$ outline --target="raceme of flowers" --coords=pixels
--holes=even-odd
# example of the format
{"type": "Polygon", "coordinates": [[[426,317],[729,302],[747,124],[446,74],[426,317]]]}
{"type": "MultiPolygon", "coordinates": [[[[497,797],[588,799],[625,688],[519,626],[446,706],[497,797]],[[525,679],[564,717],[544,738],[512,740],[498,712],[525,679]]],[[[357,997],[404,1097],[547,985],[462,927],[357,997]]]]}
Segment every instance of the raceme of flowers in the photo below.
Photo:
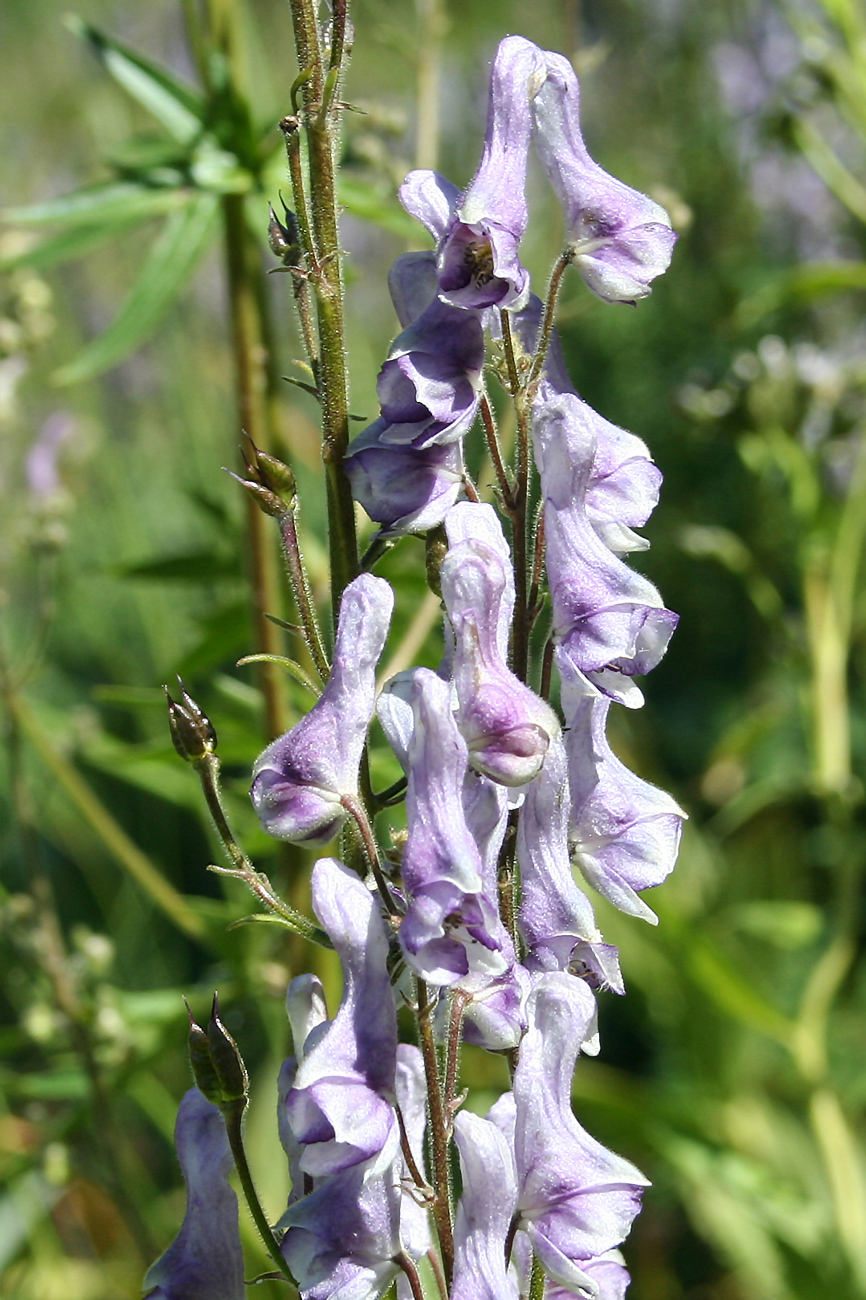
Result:
{"type": "MultiPolygon", "coordinates": [[[[552,652],[561,688],[560,713],[515,673],[509,653],[516,598],[512,555],[499,516],[467,486],[462,452],[484,398],[485,337],[500,349],[505,327],[524,369],[540,339],[543,310],[519,257],[527,222],[524,176],[533,146],[564,212],[568,258],[594,293],[608,302],[635,302],[669,263],[675,238],[662,208],[606,173],[589,157],[580,132],[578,82],[568,61],[515,35],[502,41],[493,64],[486,135],[479,170],[463,193],[433,171],[413,171],[400,190],[401,201],[435,239],[435,249],[398,258],[389,287],[402,328],[378,377],[381,414],[351,445],[346,467],[354,494],[387,539],[444,525],[447,544],[439,571],[446,632],[441,667],[401,672],[376,695],[375,674],[388,632],[394,597],[386,581],[364,572],[343,593],[330,679],[312,711],[257,759],[251,797],[263,827],[277,838],[308,844],[328,843],[358,800],[364,743],[375,713],[406,776],[406,832],[399,859],[389,854],[387,895],[333,857],[318,861],[312,876],[313,909],[341,959],[343,998],[331,1020],[314,976],[293,979],[287,997],[295,1051],[280,1075],[279,1124],[293,1182],[289,1205],[278,1227],[280,1247],[305,1300],[375,1300],[396,1280],[402,1298],[413,1267],[435,1248],[429,1204],[429,1080],[419,1048],[398,1042],[396,1008],[427,990],[436,1035],[447,1036],[457,1006],[465,1040],[513,1055],[512,1087],[484,1117],[459,1109],[445,1120],[460,1162],[462,1191],[454,1214],[452,1300],[503,1300],[527,1296],[535,1260],[547,1276],[545,1295],[622,1300],[629,1278],[618,1250],[638,1212],[646,1178],[583,1131],[570,1109],[572,1074],[580,1054],[597,1052],[596,995],[625,992],[616,949],[603,941],[581,879],[626,913],[656,921],[641,892],[662,882],[675,865],[683,814],[670,797],[630,772],[611,749],[606,732],[610,708],[642,705],[636,679],[659,663],[677,622],[654,586],[623,558],[647,545],[637,532],[657,502],[660,477],[643,442],[594,413],[571,386],[554,330],[528,402],[543,516],[552,652]],[[519,878],[514,915],[503,909],[500,873],[510,825],[519,878]]],[[[180,1108],[178,1147],[191,1202],[180,1236],[149,1276],[158,1296],[242,1300],[235,1200],[225,1180],[225,1143],[215,1109],[194,1089],[180,1108]]]]}

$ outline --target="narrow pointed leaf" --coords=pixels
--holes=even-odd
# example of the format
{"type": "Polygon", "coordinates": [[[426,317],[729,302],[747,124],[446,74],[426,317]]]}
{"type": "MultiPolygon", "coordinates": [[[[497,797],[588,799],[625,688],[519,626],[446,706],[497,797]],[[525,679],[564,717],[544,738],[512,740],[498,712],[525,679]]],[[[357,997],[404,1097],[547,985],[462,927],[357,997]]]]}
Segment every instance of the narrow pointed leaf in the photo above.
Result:
{"type": "Polygon", "coordinates": [[[40,271],[84,256],[112,240],[121,237],[138,224],[138,218],[126,221],[107,224],[81,226],[49,236],[21,251],[7,256],[0,256],[0,270],[8,270],[25,267],[40,271]]]}
{"type": "Polygon", "coordinates": [[[6,224],[20,226],[61,225],[65,227],[92,226],[104,226],[126,223],[173,211],[189,203],[192,192],[183,189],[114,181],[85,188],[64,196],[32,205],[0,209],[0,219],[6,224]]]}
{"type": "Polygon", "coordinates": [[[149,337],[195,267],[208,245],[216,224],[217,200],[211,195],[200,195],[183,211],[170,216],[150,251],[140,276],[112,325],[94,340],[70,363],[54,374],[55,382],[61,385],[71,384],[104,372],[131,353],[149,337]]]}
{"type": "Polygon", "coordinates": [[[76,16],[66,18],[67,27],[87,42],[112,76],[133,98],[150,112],[180,142],[189,144],[201,131],[205,105],[201,97],[192,87],[185,85],[170,74],[76,16]]]}

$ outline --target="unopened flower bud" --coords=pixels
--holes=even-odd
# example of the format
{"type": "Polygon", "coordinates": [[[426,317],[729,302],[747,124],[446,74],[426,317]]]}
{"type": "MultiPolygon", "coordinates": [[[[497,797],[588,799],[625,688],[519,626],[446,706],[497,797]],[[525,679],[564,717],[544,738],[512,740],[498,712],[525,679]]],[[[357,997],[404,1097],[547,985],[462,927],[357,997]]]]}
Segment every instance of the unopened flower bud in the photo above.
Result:
{"type": "Polygon", "coordinates": [[[209,719],[188,693],[181,682],[181,702],[175,701],[165,686],[167,700],[170,734],[176,750],[182,759],[188,762],[198,762],[216,751],[217,739],[215,730],[209,719]]]}
{"type": "Polygon", "coordinates": [[[280,260],[283,266],[294,267],[299,265],[301,258],[301,247],[296,217],[294,213],[283,205],[286,224],[281,223],[272,205],[269,206],[268,240],[271,250],[280,260]]]}
{"type": "Polygon", "coordinates": [[[214,993],[211,1016],[206,1031],[212,1060],[222,1091],[222,1104],[243,1100],[248,1097],[249,1085],[247,1070],[235,1041],[219,1018],[218,994],[214,993]]]}
{"type": "Polygon", "coordinates": [[[190,1028],[188,1042],[190,1060],[196,1084],[204,1096],[214,1104],[221,1107],[241,1101],[245,1102],[248,1096],[248,1075],[237,1045],[219,1018],[218,995],[214,993],[212,1012],[206,1030],[197,1024],[187,1008],[190,1018],[190,1028]]]}

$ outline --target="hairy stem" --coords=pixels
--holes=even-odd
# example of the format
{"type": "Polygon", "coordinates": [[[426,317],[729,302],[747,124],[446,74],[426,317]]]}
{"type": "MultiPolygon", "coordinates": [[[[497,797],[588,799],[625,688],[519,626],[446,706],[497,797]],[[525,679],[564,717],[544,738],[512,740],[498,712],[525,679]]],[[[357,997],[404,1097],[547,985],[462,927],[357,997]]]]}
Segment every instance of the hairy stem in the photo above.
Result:
{"type": "Polygon", "coordinates": [[[426,984],[420,978],[417,982],[418,1026],[427,1083],[430,1143],[434,1193],[433,1214],[437,1229],[447,1290],[450,1286],[453,1273],[453,1236],[451,1210],[451,1184],[448,1139],[448,1118],[445,1110],[432,1023],[433,1004],[430,1000],[426,984]]]}
{"type": "Polygon", "coordinates": [[[243,1144],[242,1121],[246,1104],[245,1100],[221,1107],[225,1121],[228,1138],[246,1203],[266,1249],[282,1275],[294,1286],[295,1282],[264,1213],[254,1184],[243,1144]]]}

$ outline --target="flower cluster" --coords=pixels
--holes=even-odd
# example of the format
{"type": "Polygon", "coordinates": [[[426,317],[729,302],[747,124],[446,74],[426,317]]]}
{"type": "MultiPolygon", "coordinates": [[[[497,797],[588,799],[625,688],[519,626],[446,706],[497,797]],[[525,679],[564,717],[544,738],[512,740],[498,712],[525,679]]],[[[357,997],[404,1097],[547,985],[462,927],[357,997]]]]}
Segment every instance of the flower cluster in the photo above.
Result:
{"type": "Polygon", "coordinates": [[[362,573],[343,592],[330,678],[313,710],[256,761],[251,799],[271,835],[303,844],[325,844],[350,816],[364,819],[360,773],[367,733],[375,712],[405,775],[406,828],[384,862],[366,820],[367,881],[332,857],[315,864],[313,907],[343,966],[342,1004],[329,1021],[319,981],[303,975],[291,983],[287,1000],[295,1051],[280,1077],[280,1133],[293,1178],[289,1207],[277,1227],[282,1253],[306,1300],[376,1300],[398,1276],[398,1294],[423,1294],[417,1262],[430,1255],[451,1300],[519,1300],[542,1268],[548,1295],[621,1300],[629,1279],[618,1248],[637,1213],[646,1178],[584,1132],[571,1111],[571,1081],[578,1055],[598,1051],[596,994],[625,992],[616,949],[601,936],[582,880],[623,911],[656,921],[639,892],[659,884],[674,866],[683,815],[672,799],[628,770],[612,750],[605,731],[611,706],[643,703],[636,680],[659,663],[677,622],[654,586],[622,558],[647,545],[638,533],[657,501],[660,477],[642,440],[599,417],[573,390],[550,318],[556,301],[534,297],[518,251],[527,223],[525,174],[532,144],[563,208],[568,241],[561,265],[574,264],[591,290],[608,302],[635,302],[670,261],[675,236],[659,205],[610,176],[590,158],[579,131],[577,82],[569,62],[517,36],[503,40],[493,64],[486,135],[480,168],[464,193],[433,172],[413,171],[401,189],[402,204],[432,233],[436,248],[398,258],[389,281],[402,330],[379,374],[380,417],[352,444],[345,466],[354,495],[388,538],[443,526],[445,546],[438,573],[446,629],[441,667],[401,672],[376,695],[375,670],[387,636],[394,596],[385,580],[362,573]],[[484,400],[485,336],[492,338],[518,410],[520,492],[504,475],[500,485],[513,546],[493,506],[481,502],[464,471],[463,446],[484,400]],[[512,1056],[512,1087],[484,1117],[460,1109],[455,1069],[460,1038],[512,1056]],[[544,554],[551,621],[542,691],[532,690],[514,645],[539,616],[544,554]],[[397,1040],[397,1004],[416,1010],[423,1052],[397,1040]],[[527,502],[535,490],[540,500],[535,572],[527,576],[527,502]],[[462,1194],[453,1208],[447,1166],[452,1137],[462,1172],[462,1194]],[[553,665],[560,685],[559,712],[549,701],[553,665]]]}

